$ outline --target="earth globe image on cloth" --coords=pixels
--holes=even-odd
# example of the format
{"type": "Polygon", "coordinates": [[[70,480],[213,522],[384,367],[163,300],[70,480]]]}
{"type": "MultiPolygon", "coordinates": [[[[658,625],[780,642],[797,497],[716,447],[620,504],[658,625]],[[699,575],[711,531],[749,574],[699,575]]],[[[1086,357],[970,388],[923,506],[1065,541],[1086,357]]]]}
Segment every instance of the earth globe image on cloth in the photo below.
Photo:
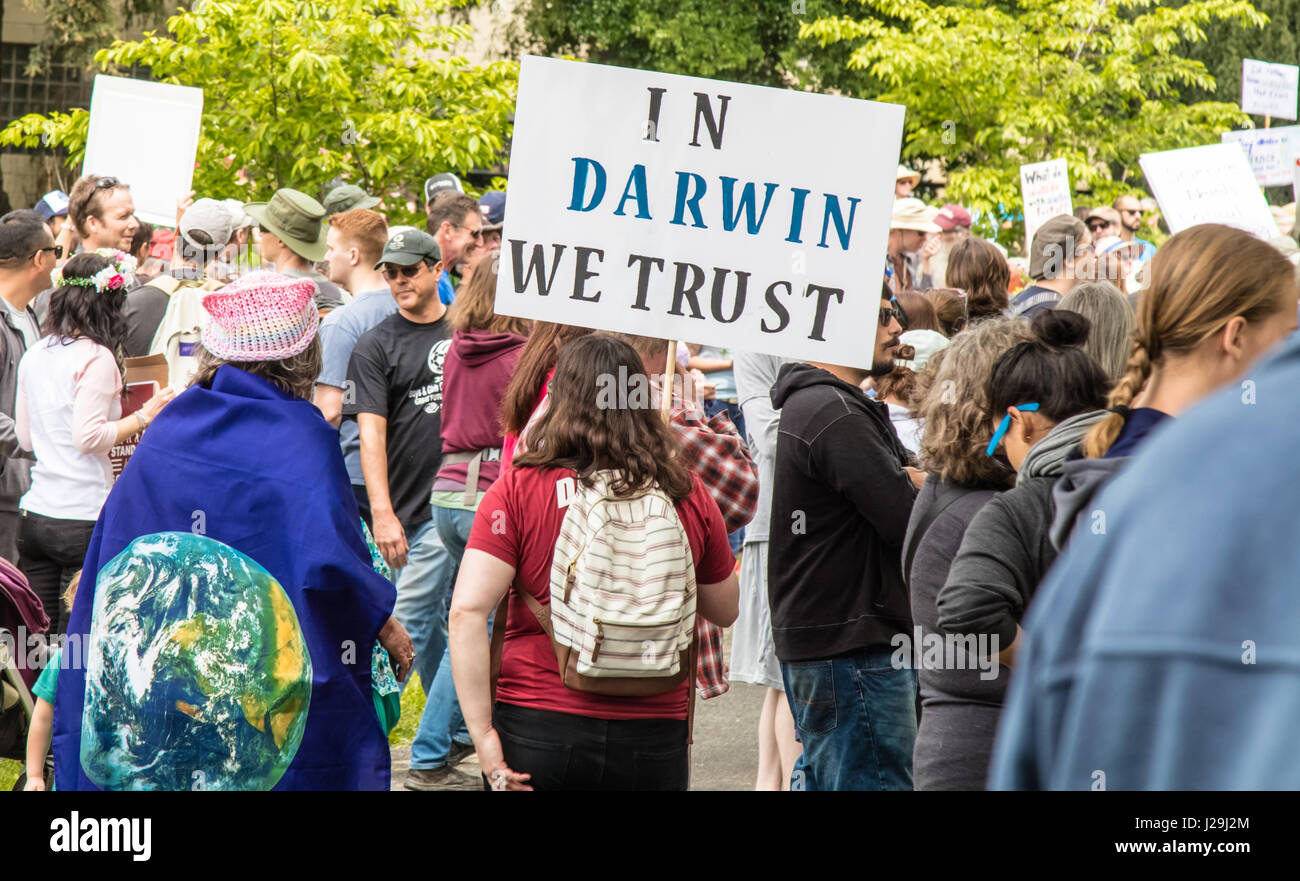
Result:
{"type": "Polygon", "coordinates": [[[308,648],[292,604],[281,585],[256,561],[217,540],[184,532],[167,532],[140,536],[102,568],[97,577],[87,658],[80,763],[89,780],[107,790],[272,790],[294,759],[306,727],[313,671],[308,648]]]}

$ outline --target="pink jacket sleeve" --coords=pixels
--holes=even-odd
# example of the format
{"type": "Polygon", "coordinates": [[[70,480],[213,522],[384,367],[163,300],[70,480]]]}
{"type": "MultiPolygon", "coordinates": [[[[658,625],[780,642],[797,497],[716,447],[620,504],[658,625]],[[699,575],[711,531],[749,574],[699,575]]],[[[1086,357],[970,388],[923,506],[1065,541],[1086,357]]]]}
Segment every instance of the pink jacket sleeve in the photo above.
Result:
{"type": "Polygon", "coordinates": [[[107,349],[97,345],[93,355],[75,378],[72,435],[78,451],[85,455],[107,454],[117,440],[117,429],[113,415],[115,404],[119,413],[122,382],[115,359],[107,349]]]}

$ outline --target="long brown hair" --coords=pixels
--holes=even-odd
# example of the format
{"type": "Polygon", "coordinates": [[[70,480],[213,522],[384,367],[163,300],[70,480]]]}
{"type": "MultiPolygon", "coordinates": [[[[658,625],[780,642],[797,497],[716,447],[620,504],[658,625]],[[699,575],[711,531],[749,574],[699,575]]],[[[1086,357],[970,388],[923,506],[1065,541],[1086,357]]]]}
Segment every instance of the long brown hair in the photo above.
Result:
{"type": "Polygon", "coordinates": [[[536,321],[504,394],[501,415],[501,422],[504,433],[518,435],[527,424],[537,403],[548,373],[556,363],[559,351],[568,342],[593,333],[591,329],[568,325],[536,321]]]}
{"type": "Polygon", "coordinates": [[[457,294],[447,313],[448,322],[454,331],[478,331],[492,333],[510,333],[527,337],[530,323],[525,319],[513,316],[499,315],[494,311],[495,294],[498,276],[497,270],[499,251],[495,249],[482,255],[475,265],[471,279],[457,294]]]}
{"type": "Polygon", "coordinates": [[[977,237],[968,237],[953,248],[949,255],[945,276],[947,286],[966,291],[968,320],[972,323],[983,318],[1001,314],[1009,307],[1008,287],[1010,279],[1010,269],[1007,260],[994,245],[977,237]]]}
{"type": "Polygon", "coordinates": [[[608,397],[608,383],[647,381],[640,356],[628,343],[598,332],[573,341],[561,350],[551,385],[548,409],[529,430],[529,449],[512,460],[514,467],[551,467],[572,469],[584,482],[599,470],[614,470],[619,474],[609,487],[618,496],[630,495],[657,485],[675,501],[688,497],[692,490],[692,474],[684,462],[676,438],[655,407],[599,406],[598,401],[608,397]]]}
{"type": "MultiPolygon", "coordinates": [[[[1237,315],[1254,325],[1287,308],[1288,295],[1294,295],[1295,277],[1293,266],[1273,246],[1245,232],[1220,224],[1201,224],[1178,233],[1161,246],[1149,263],[1150,286],[1141,293],[1127,367],[1108,397],[1110,408],[1129,407],[1166,356],[1190,353],[1237,315]]],[[[1117,439],[1126,419],[1117,412],[1093,426],[1084,440],[1084,454],[1090,458],[1103,458],[1117,439]]]]}
{"type": "Polygon", "coordinates": [[[953,337],[968,325],[965,293],[953,288],[929,288],[923,294],[932,307],[939,325],[938,330],[947,337],[953,337]]]}

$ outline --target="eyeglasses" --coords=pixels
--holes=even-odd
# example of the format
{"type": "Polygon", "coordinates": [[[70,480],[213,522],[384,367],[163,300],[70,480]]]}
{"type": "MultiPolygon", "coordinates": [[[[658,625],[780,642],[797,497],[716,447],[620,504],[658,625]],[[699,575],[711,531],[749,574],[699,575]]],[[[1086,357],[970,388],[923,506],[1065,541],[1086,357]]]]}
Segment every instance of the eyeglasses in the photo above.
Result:
{"type": "Polygon", "coordinates": [[[410,266],[400,267],[394,267],[386,264],[381,270],[381,273],[386,280],[393,281],[399,277],[411,279],[417,276],[420,272],[423,263],[417,263],[410,266]]]}
{"type": "Polygon", "coordinates": [[[1010,409],[1015,409],[1024,412],[1033,412],[1039,410],[1039,404],[1035,402],[1017,405],[1013,408],[1009,408],[992,437],[986,451],[987,456],[992,457],[1010,427],[1011,417],[1010,409]]]}
{"type": "Polygon", "coordinates": [[[46,251],[53,251],[56,259],[61,259],[64,252],[63,246],[56,244],[56,245],[39,248],[30,256],[37,256],[46,251]]]}
{"type": "Polygon", "coordinates": [[[466,226],[459,224],[452,224],[455,228],[467,230],[471,236],[477,239],[482,240],[484,232],[481,228],[476,228],[472,229],[466,226]]]}
{"type": "Polygon", "coordinates": [[[899,323],[902,329],[906,331],[909,325],[906,313],[896,299],[891,298],[890,303],[890,307],[881,307],[879,313],[879,324],[882,328],[888,326],[891,319],[896,319],[899,323]]]}
{"type": "Polygon", "coordinates": [[[115,177],[107,176],[99,179],[94,185],[95,189],[106,189],[115,188],[121,185],[119,180],[115,177]]]}

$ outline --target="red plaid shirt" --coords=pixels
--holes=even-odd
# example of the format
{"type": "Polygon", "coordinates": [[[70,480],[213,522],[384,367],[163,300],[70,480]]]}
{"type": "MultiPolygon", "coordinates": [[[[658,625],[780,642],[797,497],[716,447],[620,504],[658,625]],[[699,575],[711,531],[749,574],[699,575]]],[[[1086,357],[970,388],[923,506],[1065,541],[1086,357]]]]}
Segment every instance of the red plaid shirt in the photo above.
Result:
{"type": "MultiPolygon", "coordinates": [[[[709,419],[698,405],[688,403],[675,393],[669,423],[682,445],[686,462],[699,477],[718,505],[728,532],[732,532],[750,522],[756,512],[759,486],[757,470],[747,446],[727,414],[722,411],[709,419]]],[[[722,628],[697,616],[697,630],[699,642],[696,682],[701,698],[705,700],[724,694],[730,687],[724,659],[722,628]]]]}

